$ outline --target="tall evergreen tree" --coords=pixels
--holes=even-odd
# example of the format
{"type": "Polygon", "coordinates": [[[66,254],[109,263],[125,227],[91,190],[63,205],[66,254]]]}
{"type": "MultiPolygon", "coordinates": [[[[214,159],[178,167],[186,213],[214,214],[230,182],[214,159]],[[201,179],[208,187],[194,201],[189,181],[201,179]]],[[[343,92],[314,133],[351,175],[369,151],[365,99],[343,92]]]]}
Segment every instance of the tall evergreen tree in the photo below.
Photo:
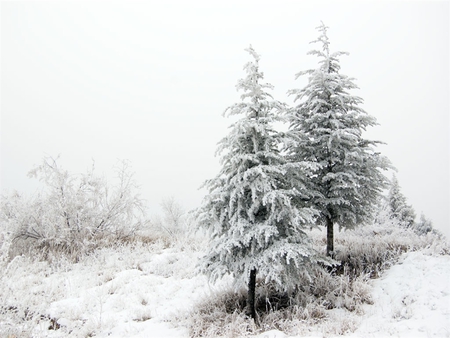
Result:
{"type": "Polygon", "coordinates": [[[399,183],[397,177],[393,175],[388,193],[387,200],[390,213],[390,217],[397,220],[402,226],[409,227],[413,227],[416,216],[415,212],[411,205],[407,204],[406,197],[402,194],[399,183]]]}
{"type": "Polygon", "coordinates": [[[290,134],[294,141],[287,147],[291,161],[308,161],[318,165],[319,169],[311,173],[310,180],[313,190],[319,194],[311,200],[312,205],[320,211],[319,223],[327,227],[327,254],[331,256],[334,249],[334,235],[333,230],[336,223],[342,228],[351,228],[358,224],[366,223],[371,219],[379,194],[386,184],[386,178],[381,172],[389,167],[389,161],[373,149],[380,142],[363,139],[362,134],[367,127],[376,125],[376,120],[360,107],[363,101],[360,97],[349,94],[350,90],[357,88],[352,79],[340,73],[339,56],[348,54],[344,52],[330,52],[326,26],[323,24],[317,28],[320,33],[319,38],[311,43],[321,43],[321,49],[313,50],[307,53],[319,57],[319,68],[296,73],[296,78],[308,74],[308,84],[302,89],[291,90],[287,93],[295,96],[295,101],[299,102],[293,109],[287,110],[290,124],[290,134]]]}
{"type": "Polygon", "coordinates": [[[221,156],[221,169],[218,175],[204,184],[210,192],[205,198],[198,214],[200,222],[211,230],[212,240],[202,266],[203,270],[213,281],[229,273],[233,275],[237,284],[248,283],[248,312],[256,321],[255,298],[256,276],[264,277],[266,283],[271,283],[279,290],[287,291],[294,288],[305,264],[322,260],[310,247],[304,229],[313,224],[315,212],[312,208],[301,206],[299,201],[309,198],[307,192],[302,190],[301,173],[304,169],[302,163],[288,163],[279,151],[281,134],[275,131],[271,125],[281,118],[278,112],[283,108],[282,104],[274,100],[266,90],[273,88],[270,84],[262,83],[263,74],[259,69],[259,56],[251,46],[247,50],[254,59],[245,65],[246,77],[238,81],[237,89],[243,91],[240,102],[228,107],[223,115],[242,115],[230,128],[230,133],[220,143],[217,151],[221,156]]]}

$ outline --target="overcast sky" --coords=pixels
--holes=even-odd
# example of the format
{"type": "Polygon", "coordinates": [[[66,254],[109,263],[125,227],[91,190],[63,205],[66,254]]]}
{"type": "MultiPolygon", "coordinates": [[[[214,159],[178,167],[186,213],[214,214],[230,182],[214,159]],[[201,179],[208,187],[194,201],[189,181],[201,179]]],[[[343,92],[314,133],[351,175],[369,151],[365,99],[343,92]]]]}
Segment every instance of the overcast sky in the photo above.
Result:
{"type": "Polygon", "coordinates": [[[341,57],[341,73],[355,78],[360,89],[352,93],[364,98],[363,108],[377,119],[380,125],[370,130],[365,136],[387,142],[380,149],[398,169],[397,175],[403,192],[418,214],[422,212],[433,221],[435,226],[449,234],[449,91],[449,1],[324,2],[318,1],[205,1],[112,2],[100,1],[66,2],[11,2],[1,1],[1,192],[15,190],[32,193],[39,183],[27,177],[27,172],[45,156],[61,156],[61,164],[74,173],[84,172],[95,159],[97,172],[108,174],[118,159],[130,159],[150,214],[157,211],[162,198],[172,196],[187,210],[198,206],[205,191],[198,190],[203,181],[216,175],[219,169],[219,159],[214,156],[217,142],[226,135],[230,121],[221,116],[226,107],[240,100],[235,88],[236,81],[244,76],[243,65],[251,59],[244,50],[250,43],[261,56],[260,66],[266,81],[275,86],[273,94],[276,99],[292,104],[292,98],[286,95],[287,90],[304,87],[306,79],[294,80],[297,72],[317,66],[317,58],[305,54],[315,46],[308,44],[319,35],[315,29],[322,21],[328,26],[332,51],[348,51],[350,55],[341,57]]]}

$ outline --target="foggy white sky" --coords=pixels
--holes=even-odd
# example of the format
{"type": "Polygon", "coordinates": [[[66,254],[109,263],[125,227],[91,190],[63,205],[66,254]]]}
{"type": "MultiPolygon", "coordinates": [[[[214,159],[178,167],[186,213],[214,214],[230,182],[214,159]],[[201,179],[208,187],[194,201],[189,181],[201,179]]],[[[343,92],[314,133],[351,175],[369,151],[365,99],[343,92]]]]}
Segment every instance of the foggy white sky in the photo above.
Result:
{"type": "Polygon", "coordinates": [[[330,28],[331,49],[351,52],[341,58],[342,73],[355,78],[360,90],[353,92],[365,100],[364,109],[376,118],[381,125],[371,129],[365,136],[387,142],[379,149],[396,165],[401,189],[420,216],[421,211],[449,236],[449,2],[391,2],[252,1],[68,2],[2,2],[1,10],[1,192],[14,189],[31,193],[39,184],[25,174],[45,156],[61,156],[61,164],[74,173],[84,172],[95,159],[97,171],[108,175],[118,158],[131,161],[150,213],[158,211],[161,198],[172,196],[188,209],[198,206],[205,191],[198,190],[203,181],[216,175],[219,169],[219,159],[214,157],[217,142],[226,135],[230,121],[221,116],[226,107],[240,100],[234,84],[244,75],[242,67],[250,58],[244,50],[250,43],[261,56],[261,68],[267,81],[275,86],[273,93],[277,100],[293,103],[286,93],[287,89],[300,88],[306,83],[306,79],[294,81],[294,73],[317,66],[317,58],[305,54],[314,47],[308,44],[317,37],[316,28],[322,19],[330,28]]]}

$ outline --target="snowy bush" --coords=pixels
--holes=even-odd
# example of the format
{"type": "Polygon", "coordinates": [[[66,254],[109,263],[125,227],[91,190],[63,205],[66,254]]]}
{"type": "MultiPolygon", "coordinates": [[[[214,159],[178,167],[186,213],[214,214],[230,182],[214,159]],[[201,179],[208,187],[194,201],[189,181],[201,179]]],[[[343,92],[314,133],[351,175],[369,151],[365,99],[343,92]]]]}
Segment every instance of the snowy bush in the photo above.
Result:
{"type": "Polygon", "coordinates": [[[370,226],[357,228],[351,231],[346,231],[338,233],[336,240],[336,260],[342,263],[337,269],[341,270],[346,269],[354,275],[367,274],[371,277],[377,277],[386,269],[396,263],[400,255],[405,252],[410,251],[424,250],[431,254],[437,255],[450,253],[450,247],[448,243],[439,233],[435,232],[419,235],[414,228],[406,228],[399,225],[395,219],[389,220],[385,223],[376,223],[370,226]]]}
{"type": "Polygon", "coordinates": [[[139,227],[144,223],[143,203],[139,196],[128,162],[122,161],[116,168],[117,184],[111,187],[107,184],[106,180],[94,174],[94,167],[85,174],[73,175],[59,166],[56,160],[51,158],[45,158],[43,163],[32,170],[29,175],[37,178],[45,184],[45,189],[30,198],[15,193],[9,196],[2,196],[0,217],[6,228],[6,232],[13,234],[13,240],[9,249],[9,254],[11,258],[19,254],[28,254],[39,255],[43,258],[50,259],[55,255],[64,254],[76,261],[82,253],[90,252],[97,247],[108,245],[132,236],[139,227]]]}
{"type": "Polygon", "coordinates": [[[193,212],[185,212],[184,208],[172,197],[164,198],[161,203],[162,216],[156,215],[152,215],[151,219],[146,228],[138,232],[141,234],[155,238],[155,240],[162,241],[166,247],[178,248],[180,250],[196,248],[200,250],[206,246],[208,239],[204,230],[199,228],[195,221],[195,217],[193,212]]]}

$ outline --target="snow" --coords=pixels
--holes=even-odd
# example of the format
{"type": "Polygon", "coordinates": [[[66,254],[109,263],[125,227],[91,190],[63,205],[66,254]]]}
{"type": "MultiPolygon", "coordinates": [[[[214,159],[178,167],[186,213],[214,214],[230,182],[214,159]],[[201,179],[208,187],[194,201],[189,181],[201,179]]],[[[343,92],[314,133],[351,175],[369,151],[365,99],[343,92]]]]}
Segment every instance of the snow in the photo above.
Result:
{"type": "MultiPolygon", "coordinates": [[[[23,257],[18,257],[10,263],[1,276],[0,300],[5,305],[25,306],[57,320],[61,328],[57,330],[47,330],[51,320],[43,320],[28,329],[35,337],[87,336],[93,334],[98,337],[189,337],[188,329],[176,321],[200,300],[210,296],[214,289],[219,288],[232,280],[222,280],[216,285],[209,285],[205,276],[196,274],[195,265],[201,252],[187,249],[179,250],[157,246],[115,250],[109,249],[76,264],[62,263],[57,267],[44,263],[37,264],[23,257]]],[[[373,305],[364,305],[362,314],[350,314],[342,309],[330,310],[330,321],[322,326],[312,327],[307,336],[312,337],[334,336],[328,332],[337,332],[344,324],[354,328],[354,332],[346,335],[353,337],[450,337],[450,255],[432,255],[423,251],[405,253],[398,263],[385,272],[381,278],[371,280],[373,305]]],[[[1,312],[0,317],[0,333],[15,332],[11,322],[1,312]]],[[[287,338],[286,334],[277,330],[270,330],[254,337],[261,338],[287,338]]]]}
{"type": "Polygon", "coordinates": [[[391,268],[382,278],[374,281],[373,290],[374,305],[365,307],[365,317],[360,326],[355,332],[355,336],[373,337],[386,336],[417,337],[450,337],[450,256],[428,256],[421,252],[410,252],[396,265],[391,268]]]}
{"type": "MultiPolygon", "coordinates": [[[[450,337],[450,256],[431,256],[419,251],[406,253],[399,262],[389,270],[380,278],[372,281],[372,295],[374,304],[364,306],[364,314],[355,322],[359,322],[358,327],[352,334],[344,335],[350,337],[450,337]]],[[[276,330],[272,330],[263,333],[255,337],[262,338],[287,338],[285,334],[276,330]]],[[[343,311],[334,309],[333,317],[338,320],[343,311]]],[[[319,329],[317,333],[308,338],[325,336],[319,329]]],[[[347,317],[340,320],[352,320],[347,317]]]]}

